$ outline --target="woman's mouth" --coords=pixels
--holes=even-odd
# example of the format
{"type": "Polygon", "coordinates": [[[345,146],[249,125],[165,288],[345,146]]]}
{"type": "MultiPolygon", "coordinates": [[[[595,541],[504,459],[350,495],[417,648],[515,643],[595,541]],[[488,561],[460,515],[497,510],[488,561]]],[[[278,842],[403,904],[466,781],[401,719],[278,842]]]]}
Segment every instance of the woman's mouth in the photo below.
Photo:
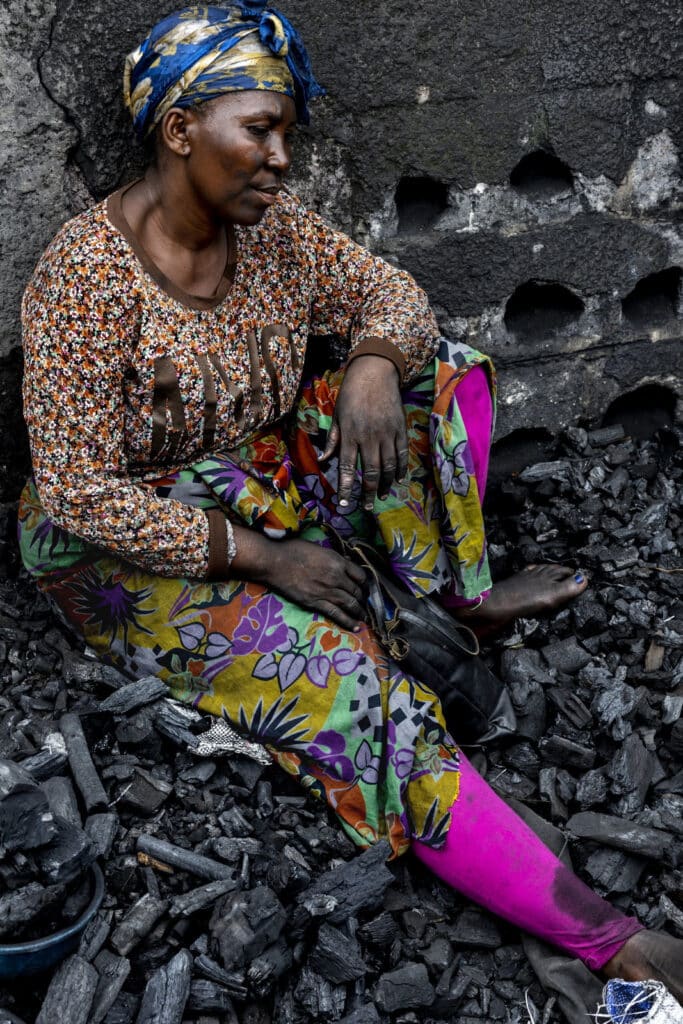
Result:
{"type": "Polygon", "coordinates": [[[276,202],[278,194],[280,190],[278,187],[275,187],[260,189],[256,187],[252,186],[252,189],[263,203],[266,205],[272,205],[276,202]]]}

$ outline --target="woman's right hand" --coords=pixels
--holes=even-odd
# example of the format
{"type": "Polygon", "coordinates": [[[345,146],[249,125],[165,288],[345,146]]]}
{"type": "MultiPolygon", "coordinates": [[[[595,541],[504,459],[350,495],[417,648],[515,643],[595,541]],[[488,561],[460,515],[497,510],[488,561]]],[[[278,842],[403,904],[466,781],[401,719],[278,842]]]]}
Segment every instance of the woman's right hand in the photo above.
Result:
{"type": "Polygon", "coordinates": [[[264,583],[301,607],[321,613],[345,629],[355,632],[365,619],[363,586],[365,575],[362,569],[349,560],[331,550],[311,542],[294,538],[280,541],[272,541],[246,528],[234,527],[235,539],[238,553],[232,564],[234,575],[264,583]]]}

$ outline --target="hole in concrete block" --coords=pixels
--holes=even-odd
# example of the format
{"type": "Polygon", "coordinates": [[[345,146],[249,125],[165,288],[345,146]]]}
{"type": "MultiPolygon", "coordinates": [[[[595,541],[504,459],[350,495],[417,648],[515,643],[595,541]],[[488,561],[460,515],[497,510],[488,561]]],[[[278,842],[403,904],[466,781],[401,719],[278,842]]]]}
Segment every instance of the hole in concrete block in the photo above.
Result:
{"type": "Polygon", "coordinates": [[[425,229],[431,226],[448,206],[448,189],[446,184],[429,177],[402,177],[397,187],[395,199],[398,216],[398,233],[407,233],[425,229]]]}
{"type": "Polygon", "coordinates": [[[512,186],[521,192],[539,196],[556,194],[573,188],[574,179],[570,168],[555,155],[545,150],[540,149],[525,155],[518,163],[510,174],[510,182],[512,186]]]}
{"type": "Polygon", "coordinates": [[[544,336],[565,329],[579,318],[585,308],[583,301],[569,289],[559,284],[530,281],[518,287],[507,302],[504,319],[507,329],[519,337],[525,337],[531,339],[540,339],[544,336]]]}
{"type": "Polygon", "coordinates": [[[638,282],[633,290],[622,300],[622,310],[625,318],[638,327],[649,326],[665,323],[675,317],[678,312],[683,273],[679,267],[672,267],[662,271],[649,275],[638,282]]]}
{"type": "Polygon", "coordinates": [[[675,422],[676,398],[674,392],[665,386],[656,384],[647,384],[620,396],[611,403],[603,418],[602,426],[621,424],[628,435],[641,439],[649,439],[661,428],[669,427],[675,422]]]}

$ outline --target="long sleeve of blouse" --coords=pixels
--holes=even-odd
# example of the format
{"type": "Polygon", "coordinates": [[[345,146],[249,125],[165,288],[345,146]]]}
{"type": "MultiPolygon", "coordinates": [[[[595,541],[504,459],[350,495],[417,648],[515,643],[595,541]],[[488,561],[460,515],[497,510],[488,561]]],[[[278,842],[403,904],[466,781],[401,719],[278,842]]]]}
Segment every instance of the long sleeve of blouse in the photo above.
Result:
{"type": "Polygon", "coordinates": [[[215,305],[172,292],[103,203],[67,223],[42,258],[25,293],[22,314],[25,359],[24,402],[37,488],[44,510],[57,525],[100,548],[157,575],[204,578],[213,566],[225,564],[225,531],[221,515],[158,496],[151,482],[216,450],[230,451],[248,434],[292,410],[309,334],[340,334],[350,340],[354,355],[373,351],[393,360],[402,376],[413,376],[433,355],[439,333],[424,294],[412,279],[329,228],[291,196],[285,196],[256,228],[237,229],[237,264],[232,289],[215,305]]]}

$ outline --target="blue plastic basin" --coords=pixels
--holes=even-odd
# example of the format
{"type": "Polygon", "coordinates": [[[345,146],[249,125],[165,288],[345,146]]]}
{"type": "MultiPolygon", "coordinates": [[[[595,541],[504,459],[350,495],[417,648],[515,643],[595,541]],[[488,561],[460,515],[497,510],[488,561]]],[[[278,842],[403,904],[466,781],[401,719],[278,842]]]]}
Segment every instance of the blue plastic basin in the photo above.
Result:
{"type": "Polygon", "coordinates": [[[77,920],[69,926],[35,941],[11,944],[0,944],[0,979],[10,979],[25,975],[38,973],[52,968],[75,949],[86,926],[98,910],[102,902],[104,894],[104,879],[101,869],[97,864],[93,864],[91,870],[93,882],[92,896],[89,904],[77,920]]]}

